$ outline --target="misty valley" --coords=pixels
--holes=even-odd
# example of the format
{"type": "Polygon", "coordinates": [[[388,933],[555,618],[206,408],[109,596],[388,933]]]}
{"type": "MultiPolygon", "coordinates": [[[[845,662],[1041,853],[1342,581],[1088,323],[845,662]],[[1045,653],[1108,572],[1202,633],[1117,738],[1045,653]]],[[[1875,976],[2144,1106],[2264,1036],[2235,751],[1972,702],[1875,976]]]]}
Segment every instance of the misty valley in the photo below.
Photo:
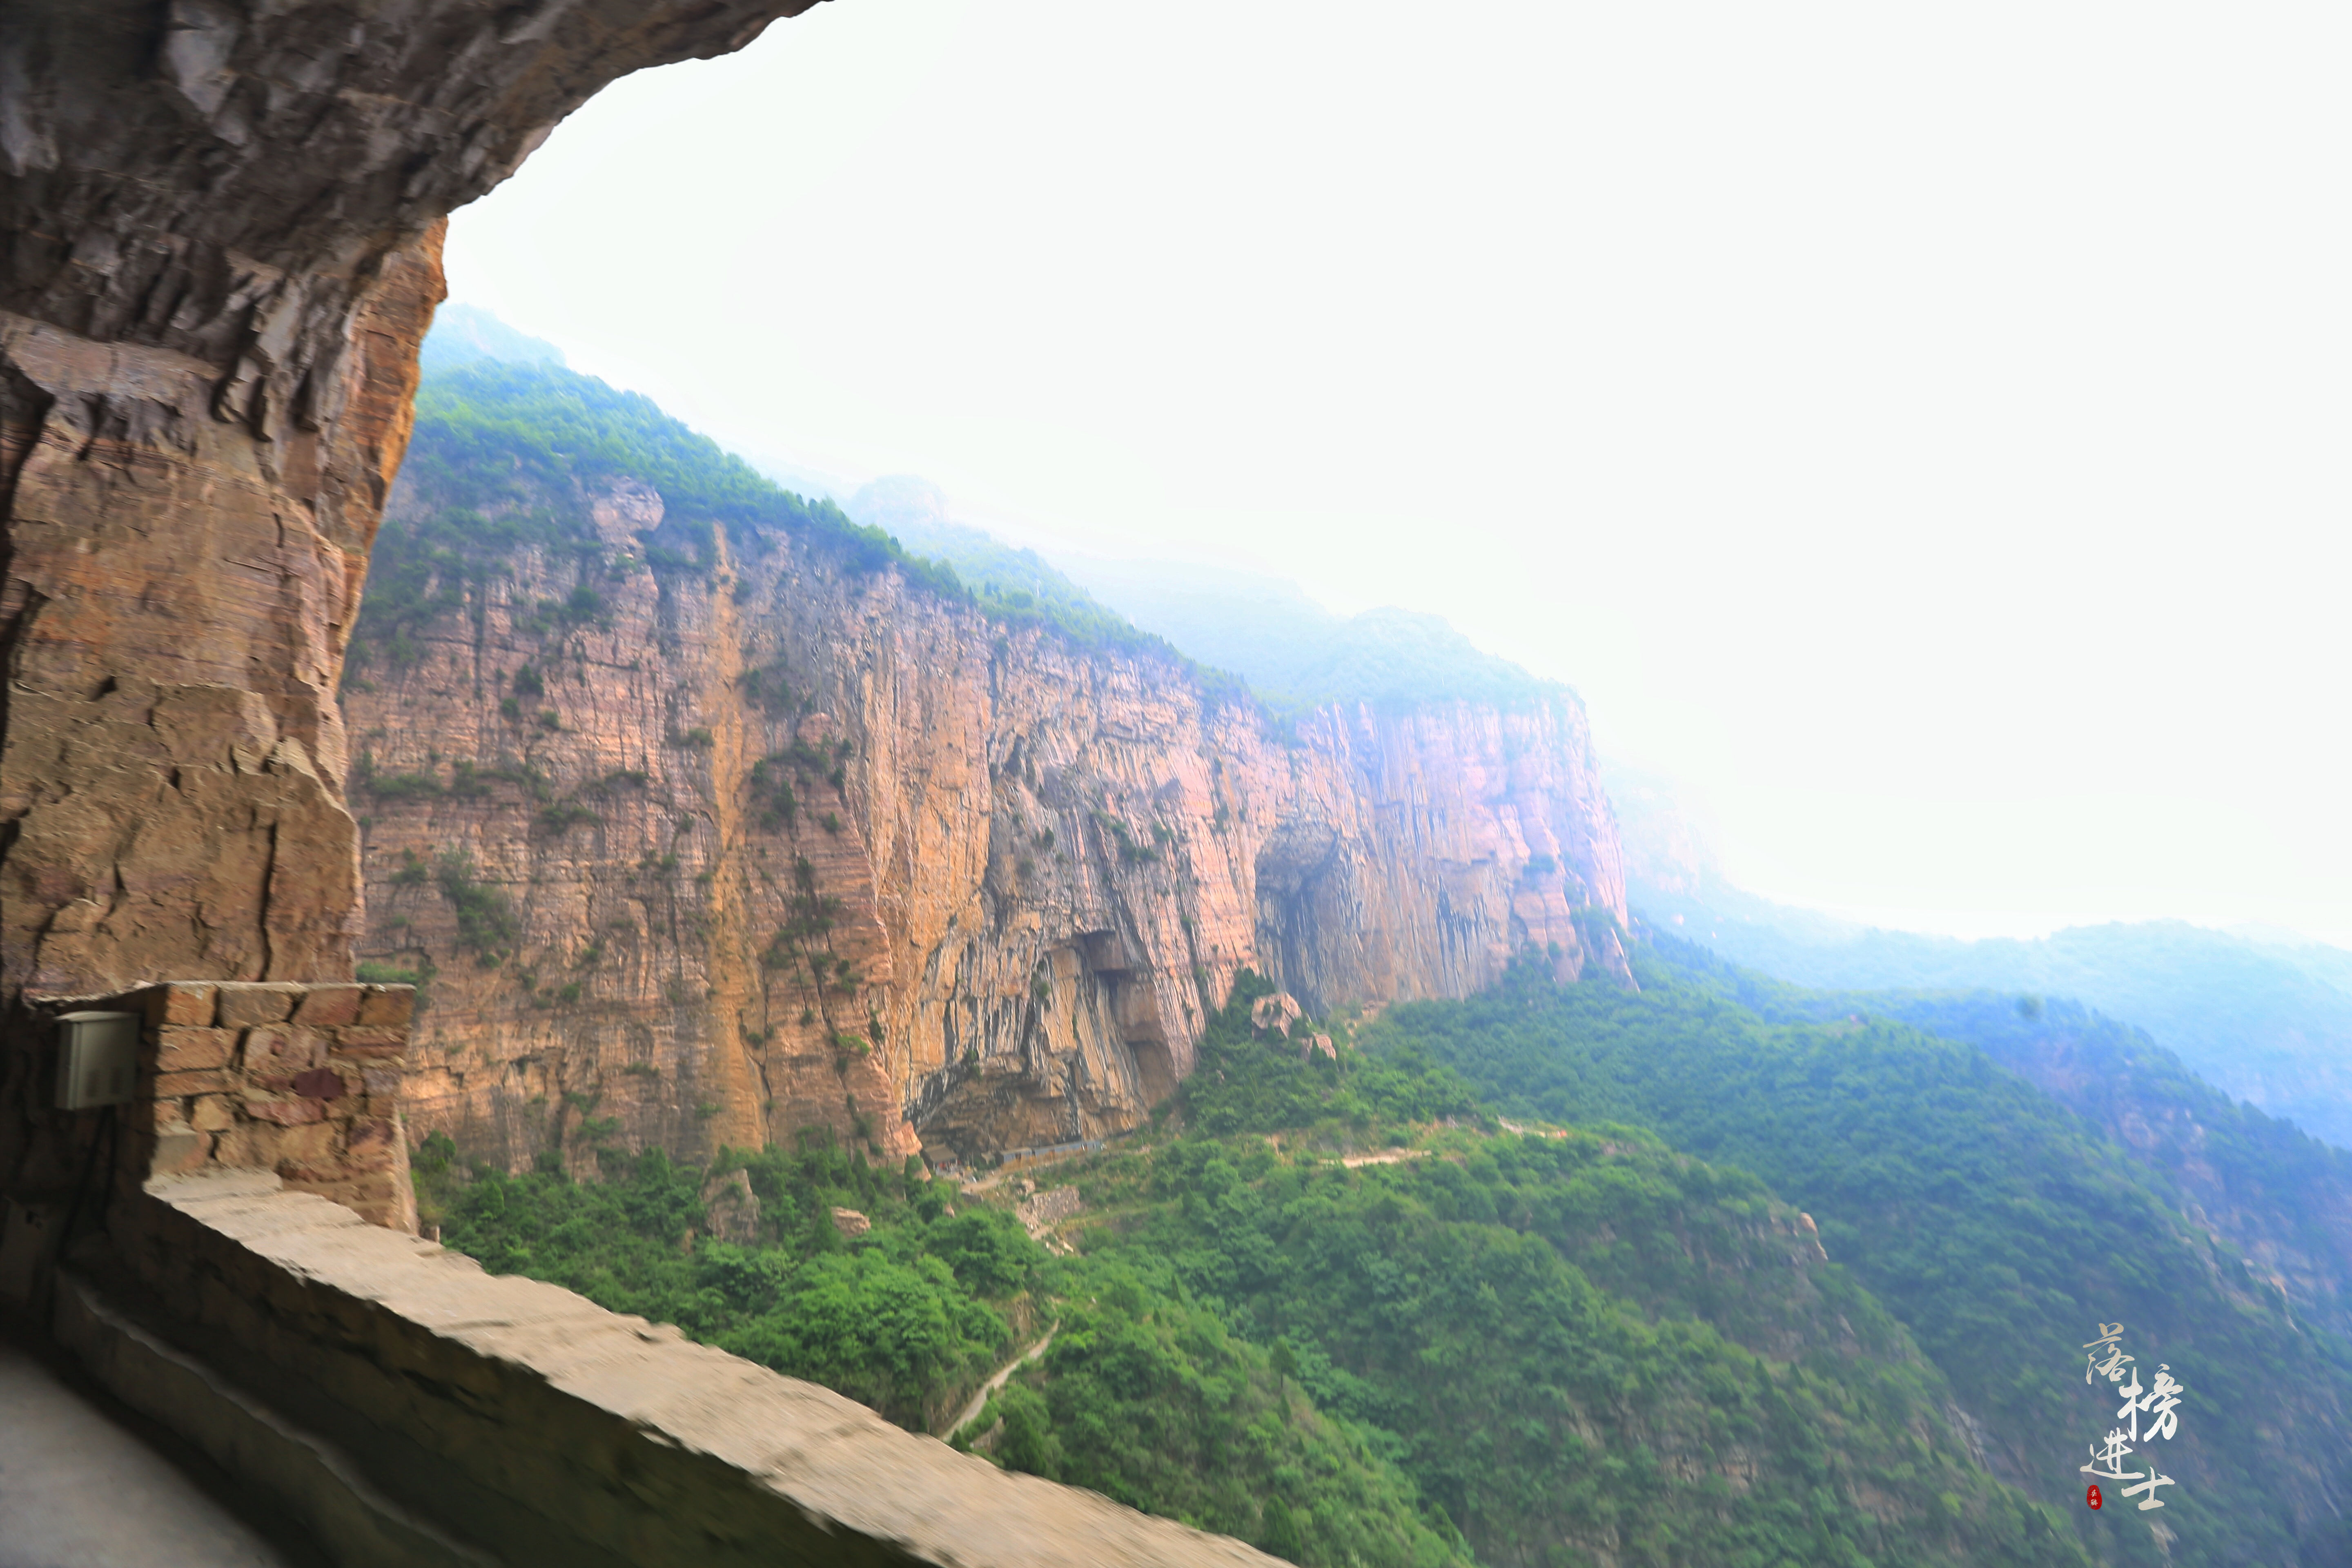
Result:
{"type": "Polygon", "coordinates": [[[2352,1568],[2352,840],[2344,425],[2352,13],[2340,7],[1381,6],[1305,0],[1222,12],[1047,0],[9,0],[0,18],[0,1568],[2352,1568]]]}
{"type": "MultiPolygon", "coordinates": [[[[1098,585],[950,520],[934,490],[894,480],[837,503],[788,492],[668,417],[478,319],[428,343],[414,445],[381,533],[344,679],[367,893],[360,977],[420,987],[406,1121],[422,1221],[447,1246],[843,1394],[969,1455],[1244,1541],[1300,1564],[2337,1563],[2352,1555],[2352,1154],[2227,1092],[2227,1051],[2168,1012],[2132,1013],[2137,949],[2076,960],[2073,992],[2022,964],[1983,977],[1866,963],[1895,938],[1848,939],[1836,971],[1712,871],[1677,864],[1642,810],[1612,814],[1573,695],[1486,656],[1444,622],[1391,611],[1339,618],[1246,578],[1098,585]],[[2162,1467],[2161,1509],[2084,1500],[2116,1402],[2085,1354],[2110,1326],[2182,1391],[2135,1460],[2162,1467]]],[[[2309,1080],[2281,1112],[2338,1130],[2345,1102],[2309,1080]]],[[[2306,974],[2306,1014],[2352,1005],[2306,974]]]]}

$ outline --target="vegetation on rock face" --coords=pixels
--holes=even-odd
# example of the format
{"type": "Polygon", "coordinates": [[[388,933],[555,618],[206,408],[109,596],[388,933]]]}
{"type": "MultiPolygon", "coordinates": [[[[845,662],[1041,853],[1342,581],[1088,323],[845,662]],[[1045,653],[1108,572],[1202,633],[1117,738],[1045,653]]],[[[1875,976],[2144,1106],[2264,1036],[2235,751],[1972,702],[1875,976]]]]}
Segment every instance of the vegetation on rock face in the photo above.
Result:
{"type": "MultiPolygon", "coordinates": [[[[907,553],[886,532],[855,524],[829,501],[809,501],[779,488],[715,443],[666,415],[649,399],[552,364],[475,360],[426,376],[416,397],[416,423],[402,476],[422,504],[388,514],[372,552],[369,582],[346,665],[355,674],[382,662],[396,668],[415,662],[425,626],[467,606],[469,592],[501,575],[516,551],[528,547],[578,552],[586,569],[606,556],[590,526],[586,498],[593,489],[625,479],[651,486],[663,499],[664,522],[646,542],[644,559],[658,572],[709,572],[712,530],[724,528],[739,546],[759,553],[777,532],[799,533],[838,553],[854,571],[895,567],[914,582],[959,601],[969,596],[950,568],[907,553]]],[[[582,582],[566,599],[547,602],[522,623],[548,634],[594,619],[604,610],[594,583],[582,582]]],[[[518,696],[537,696],[541,688],[536,671],[518,677],[518,696]]]]}
{"type": "Polygon", "coordinates": [[[435,862],[433,875],[440,891],[455,910],[459,944],[473,952],[483,966],[496,965],[512,953],[520,938],[520,920],[506,894],[481,882],[470,852],[460,848],[443,852],[435,862]]]}
{"type": "Polygon", "coordinates": [[[2097,1014],[2076,1001],[1987,991],[1822,992],[1782,984],[1727,963],[1700,948],[1661,937],[1654,944],[1697,984],[1713,986],[1773,1023],[1833,1022],[1858,1016],[1886,1018],[1982,1048],[1992,1060],[2039,1087],[2130,1152],[2169,1207],[2197,1215],[2243,1247],[2261,1247],[2277,1261],[2294,1312],[2343,1341],[2352,1341],[2352,1155],[2212,1087],[2141,1030],[2097,1014]]]}
{"type": "Polygon", "coordinates": [[[362,984],[382,985],[397,984],[413,986],[415,992],[415,1008],[420,1014],[429,1006],[431,983],[436,972],[429,959],[424,959],[414,968],[380,961],[362,961],[355,966],[355,979],[362,984]]]}
{"type": "MultiPolygon", "coordinates": [[[[662,498],[663,523],[644,540],[642,561],[659,574],[709,574],[715,569],[713,530],[723,529],[740,553],[763,554],[782,533],[803,537],[859,573],[892,568],[934,595],[975,606],[1006,626],[1046,629],[1080,652],[1116,651],[1160,658],[1188,669],[1209,701],[1248,700],[1238,679],[1195,665],[1163,639],[1143,632],[1073,588],[1065,593],[1007,584],[992,575],[968,586],[947,563],[908,552],[887,531],[854,522],[832,501],[796,496],[660,410],[651,400],[549,363],[514,363],[477,357],[429,373],[420,387],[403,479],[422,504],[388,513],[372,551],[368,586],[345,663],[352,679],[380,665],[398,669],[416,662],[425,628],[467,607],[477,589],[503,575],[514,552],[529,546],[579,554],[583,574],[612,564],[589,523],[588,495],[617,480],[648,485],[662,498]]],[[[598,587],[584,580],[564,599],[546,601],[517,620],[522,629],[551,634],[597,619],[605,607],[598,587]]],[[[541,685],[527,666],[513,700],[517,716],[541,685]]]]}
{"type": "Polygon", "coordinates": [[[854,524],[831,501],[809,501],[782,489],[710,440],[665,414],[650,399],[556,367],[480,362],[429,378],[418,391],[416,429],[406,463],[419,486],[446,507],[477,509],[506,501],[525,502],[599,481],[635,479],[660,493],[667,522],[688,529],[715,523],[746,544],[769,529],[804,532],[833,542],[861,571],[892,565],[951,595],[961,591],[950,572],[908,554],[884,531],[854,524]]]}

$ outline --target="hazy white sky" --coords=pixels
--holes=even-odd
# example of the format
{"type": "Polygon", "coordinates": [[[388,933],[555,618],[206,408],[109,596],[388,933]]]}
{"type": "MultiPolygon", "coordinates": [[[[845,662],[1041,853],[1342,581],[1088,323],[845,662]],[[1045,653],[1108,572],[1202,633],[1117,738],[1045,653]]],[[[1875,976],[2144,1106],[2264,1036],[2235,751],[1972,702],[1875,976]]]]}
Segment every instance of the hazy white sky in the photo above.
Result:
{"type": "Polygon", "coordinates": [[[1711,806],[1736,879],[1782,898],[1968,933],[2164,914],[2352,933],[2352,733],[2346,722],[2352,347],[2352,10],[2325,5],[1115,5],[1047,0],[834,0],[733,57],[631,78],[566,122],[516,179],[452,223],[452,298],[481,305],[741,449],[853,475],[919,471],[1002,531],[1099,552],[1229,559],[1298,579],[1338,609],[1392,602],[1446,615],[1487,647],[1582,690],[1604,750],[1681,780],[1711,806]]]}

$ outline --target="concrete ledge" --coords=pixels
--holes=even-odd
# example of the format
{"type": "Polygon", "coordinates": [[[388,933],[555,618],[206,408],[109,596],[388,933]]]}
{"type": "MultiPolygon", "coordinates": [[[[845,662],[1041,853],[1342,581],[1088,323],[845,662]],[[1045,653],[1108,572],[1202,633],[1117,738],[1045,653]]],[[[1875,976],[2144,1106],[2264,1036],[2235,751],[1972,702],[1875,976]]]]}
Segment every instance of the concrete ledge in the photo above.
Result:
{"type": "Polygon", "coordinates": [[[167,1345],[89,1281],[68,1274],[60,1279],[51,1331],[108,1392],[190,1443],[226,1471],[256,1486],[319,1541],[335,1542],[334,1559],[353,1568],[497,1568],[496,1560],[453,1539],[376,1490],[333,1445],[297,1427],[196,1360],[167,1345]]]}
{"type": "Polygon", "coordinates": [[[290,1430],[306,1431],[400,1508],[509,1563],[584,1568],[591,1564],[943,1563],[966,1568],[1071,1568],[1112,1563],[1265,1568],[1276,1561],[1241,1543],[1150,1518],[1092,1494],[1012,1474],[891,1426],[853,1401],[686,1340],[677,1330],[613,1314],[557,1286],[485,1274],[471,1259],[376,1225],[320,1197],[287,1192],[267,1173],[160,1178],[124,1207],[113,1229],[133,1275],[173,1307],[158,1331],[230,1383],[260,1394],[290,1430]]]}

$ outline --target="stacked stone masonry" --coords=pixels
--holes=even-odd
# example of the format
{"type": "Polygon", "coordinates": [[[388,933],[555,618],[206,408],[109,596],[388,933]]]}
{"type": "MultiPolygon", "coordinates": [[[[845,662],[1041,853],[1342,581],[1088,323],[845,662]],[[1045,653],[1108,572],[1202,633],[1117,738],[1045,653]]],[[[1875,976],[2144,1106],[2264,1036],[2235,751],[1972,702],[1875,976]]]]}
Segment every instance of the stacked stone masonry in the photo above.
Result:
{"type": "Polygon", "coordinates": [[[80,1005],[138,1013],[144,1022],[138,1097],[128,1116],[139,1138],[123,1150],[131,1180],[232,1169],[275,1173],[292,1190],[312,1193],[350,1208],[373,1224],[414,1233],[416,1220],[400,1100],[415,991],[405,985],[171,983],[80,1005]]]}

